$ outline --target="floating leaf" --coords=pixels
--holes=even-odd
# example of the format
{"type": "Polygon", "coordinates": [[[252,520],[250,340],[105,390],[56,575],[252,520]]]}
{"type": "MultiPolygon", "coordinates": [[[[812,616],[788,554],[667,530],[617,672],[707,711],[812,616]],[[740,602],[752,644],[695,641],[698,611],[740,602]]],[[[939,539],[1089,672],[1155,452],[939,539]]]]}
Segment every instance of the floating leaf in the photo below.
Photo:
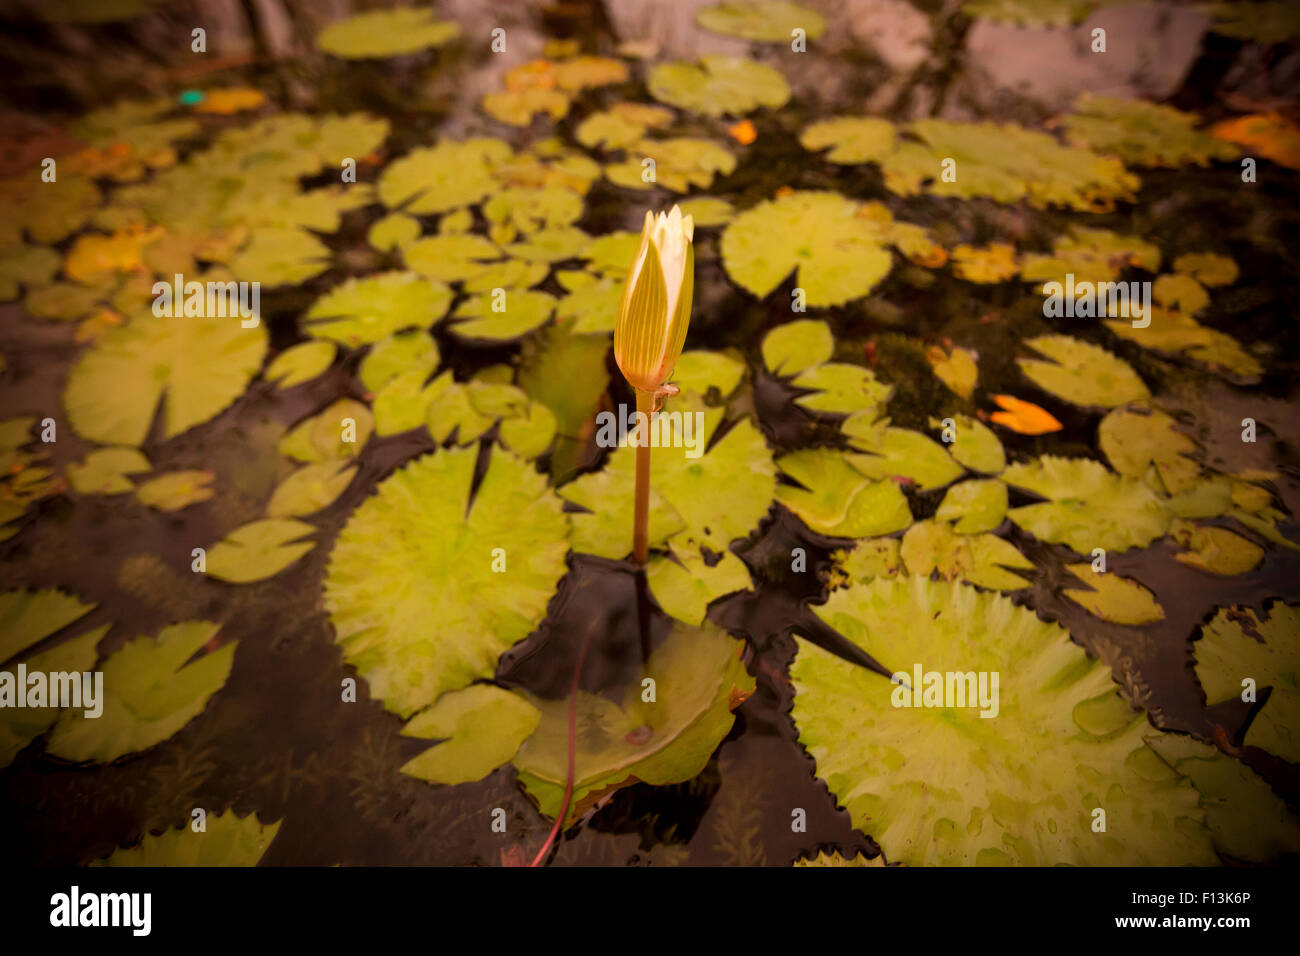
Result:
{"type": "Polygon", "coordinates": [[[215,477],[213,472],[206,470],[183,470],[164,473],[138,485],[135,490],[137,499],[144,505],[166,512],[178,511],[190,505],[208,500],[213,497],[214,491],[211,485],[215,477]]]}
{"type": "Polygon", "coordinates": [[[1032,27],[1065,27],[1084,21],[1100,0],[964,0],[961,11],[968,16],[1003,23],[1008,23],[1032,27]]]}
{"type": "Polygon", "coordinates": [[[209,700],[227,682],[237,642],[231,641],[194,659],[195,653],[215,639],[221,624],[205,621],[189,621],[164,628],[156,637],[138,637],[125,644],[100,665],[103,675],[102,714],[92,719],[79,710],[65,710],[54,729],[47,748],[50,753],[66,760],[108,762],[127,754],[144,750],[173,736],[206,708],[209,700]]]}
{"type": "Polygon", "coordinates": [[[305,315],[306,330],[313,336],[352,346],[376,342],[400,330],[408,328],[427,328],[444,316],[453,299],[452,291],[439,281],[420,277],[413,272],[389,272],[363,278],[353,278],[318,299],[305,315]]]}
{"type": "Polygon", "coordinates": [[[725,551],[715,564],[710,565],[696,548],[693,552],[686,543],[679,543],[676,536],[672,540],[673,556],[652,555],[647,567],[647,580],[656,601],[667,615],[694,626],[700,626],[704,622],[709,604],[717,598],[749,588],[751,584],[750,576],[743,562],[730,551],[725,551]]]}
{"type": "Polygon", "coordinates": [[[546,186],[541,188],[511,187],[497,192],[483,204],[483,213],[488,222],[499,225],[508,223],[520,232],[532,232],[544,227],[566,226],[576,222],[584,212],[582,195],[562,186],[546,186]]]}
{"type": "Polygon", "coordinates": [[[58,252],[46,246],[29,245],[18,243],[0,250],[0,302],[18,298],[20,286],[34,287],[47,285],[59,270],[62,260],[58,252]]]}
{"type": "Polygon", "coordinates": [[[724,225],[732,219],[735,213],[732,204],[724,199],[713,197],[695,197],[682,200],[678,205],[683,216],[691,216],[697,229],[724,225]]]}
{"type": "Polygon", "coordinates": [[[421,224],[417,219],[404,213],[391,213],[375,222],[367,232],[367,240],[374,249],[383,252],[389,252],[414,242],[421,235],[421,224]]]}
{"type": "Polygon", "coordinates": [[[788,43],[795,29],[801,30],[808,39],[817,39],[824,34],[826,26],[824,18],[815,11],[786,0],[750,0],[750,2],[726,2],[698,9],[694,19],[700,27],[713,32],[756,42],[788,43]]]}
{"type": "Polygon", "coordinates": [[[517,126],[528,126],[537,114],[547,114],[552,121],[561,119],[567,114],[570,106],[570,97],[561,90],[538,87],[529,87],[521,89],[489,92],[483,96],[482,104],[484,111],[501,122],[517,126]]]}
{"type": "Polygon", "coordinates": [[[811,390],[813,394],[800,396],[795,402],[808,410],[837,414],[850,414],[849,420],[844,423],[846,432],[851,433],[848,425],[856,419],[874,423],[892,392],[891,387],[879,381],[869,369],[845,363],[827,363],[806,369],[789,383],[797,388],[811,390]]]}
{"type": "Polygon", "coordinates": [[[511,290],[500,296],[489,294],[473,296],[459,304],[453,314],[454,321],[449,328],[458,336],[466,339],[499,342],[515,339],[547,323],[555,310],[556,300],[547,293],[530,290],[523,291],[511,290]],[[500,302],[502,309],[495,307],[500,302]]]}
{"type": "Polygon", "coordinates": [[[304,463],[312,463],[356,457],[368,440],[373,426],[373,417],[368,407],[352,399],[344,398],[336,401],[317,415],[302,421],[280,439],[277,450],[285,456],[304,463]]]}
{"type": "Polygon", "coordinates": [[[1300,128],[1280,113],[1270,112],[1243,116],[1219,122],[1209,129],[1209,133],[1216,138],[1240,145],[1250,151],[1292,169],[1300,169],[1300,128]]]}
{"type": "Polygon", "coordinates": [[[266,287],[300,284],[329,269],[330,250],[312,234],[299,228],[262,227],[255,230],[241,253],[230,264],[231,273],[243,281],[257,282],[266,287]]]}
{"type": "Polygon", "coordinates": [[[573,227],[557,227],[539,230],[528,237],[525,241],[513,244],[505,251],[520,258],[536,262],[555,262],[578,257],[590,243],[590,237],[580,229],[573,227]]]}
{"type": "Polygon", "coordinates": [[[1014,246],[1006,243],[993,243],[984,247],[975,247],[965,244],[958,245],[952,250],[951,258],[955,275],[969,282],[988,284],[1003,282],[1016,275],[1019,269],[1014,246]]]}
{"type": "Polygon", "coordinates": [[[1109,408],[1150,397],[1146,386],[1129,365],[1100,347],[1068,336],[1050,335],[1026,340],[1025,344],[1054,361],[1050,362],[1034,359],[1017,359],[1017,363],[1027,377],[1045,391],[1077,405],[1109,408]]]}
{"type": "Polygon", "coordinates": [[[300,344],[292,347],[279,354],[266,370],[263,376],[269,381],[275,382],[277,388],[288,388],[316,378],[331,366],[337,354],[337,348],[333,343],[325,341],[315,341],[300,344]]]}
{"type": "Polygon", "coordinates": [[[851,446],[867,453],[846,456],[854,468],[873,479],[892,478],[904,478],[921,490],[941,487],[959,478],[963,470],[942,446],[920,433],[900,428],[888,427],[879,433],[878,440],[860,433],[851,438],[851,446]]]}
{"type": "Polygon", "coordinates": [[[421,328],[397,333],[376,342],[362,361],[359,370],[359,378],[368,391],[377,392],[399,375],[418,372],[421,385],[440,363],[440,354],[437,346],[428,332],[421,328]]]}
{"type": "Polygon", "coordinates": [[[1023,258],[1021,274],[1026,281],[1045,280],[1062,282],[1068,274],[1073,274],[1076,282],[1104,282],[1116,280],[1123,270],[1131,266],[1154,272],[1159,269],[1162,257],[1158,247],[1140,237],[1120,235],[1107,230],[1072,227],[1068,233],[1053,239],[1053,251],[1051,255],[1028,254],[1023,258]]]}
{"type": "Polygon", "coordinates": [[[1108,669],[1070,641],[1068,632],[1004,598],[962,584],[915,577],[876,580],[833,592],[825,605],[812,608],[828,624],[907,681],[898,684],[801,639],[791,671],[795,692],[793,715],[800,742],[816,761],[817,771],[858,828],[870,835],[890,859],[908,865],[1215,864],[1217,860],[1191,784],[1170,772],[1156,779],[1144,772],[1147,762],[1160,763],[1143,743],[1151,725],[1118,697],[1108,669]],[[945,673],[953,691],[998,674],[997,719],[981,719],[993,710],[966,696],[944,700],[945,673]],[[916,670],[939,675],[937,701],[930,679],[913,689],[916,670]],[[1107,810],[1107,832],[1093,832],[1093,809],[1107,810]],[[928,689],[932,707],[898,706],[928,689]]]}
{"type": "Polygon", "coordinates": [[[1091,148],[1099,152],[1114,154],[1129,164],[1173,168],[1187,164],[1208,165],[1210,160],[1231,160],[1238,156],[1238,150],[1196,128],[1201,118],[1196,114],[1183,112],[1169,106],[1140,100],[1100,97],[1084,93],[1075,105],[1074,111],[1062,119],[1067,139],[1073,145],[1091,148]]]}
{"type": "Polygon", "coordinates": [[[877,204],[859,204],[834,192],[796,192],[763,202],[735,217],[724,232],[721,246],[724,263],[730,278],[759,298],[767,296],[796,269],[795,285],[806,293],[806,304],[812,307],[838,305],[867,294],[889,273],[893,261],[885,243],[887,230],[892,220],[887,210],[877,204]]]}
{"type": "Polygon", "coordinates": [[[497,768],[511,761],[521,744],[537,729],[542,713],[523,697],[493,685],[474,684],[444,694],[430,707],[416,715],[402,730],[403,736],[443,741],[409,760],[401,769],[403,773],[431,782],[452,785],[480,780],[497,768]]]}
{"type": "Polygon", "coordinates": [[[719,55],[706,55],[700,59],[700,65],[684,62],[661,63],[651,69],[647,79],[647,87],[652,96],[661,102],[710,117],[742,116],[761,107],[777,108],[784,105],[790,97],[790,89],[782,74],[773,68],[749,59],[719,55]]]}
{"type": "Polygon", "coordinates": [[[146,438],[160,400],[163,404],[163,435],[168,439],[218,414],[240,395],[261,365],[268,339],[263,325],[243,329],[239,318],[170,317],[141,313],[126,326],[108,331],[80,359],[71,370],[64,398],[73,427],[86,438],[109,444],[141,445],[146,438]]]}
{"type": "Polygon", "coordinates": [[[127,476],[151,471],[152,465],[137,448],[123,446],[97,449],[90,452],[82,462],[68,468],[67,477],[72,487],[78,494],[120,494],[133,490],[134,486],[127,476]]]}
{"type": "Polygon", "coordinates": [[[935,515],[936,520],[954,522],[953,530],[961,534],[977,534],[995,529],[1004,519],[1008,505],[1007,485],[998,480],[969,480],[950,486],[935,515]]]}
{"type": "Polygon", "coordinates": [[[1188,550],[1176,553],[1175,558],[1185,564],[1210,573],[1227,576],[1239,575],[1252,570],[1263,560],[1264,552],[1259,546],[1226,528],[1214,525],[1196,526],[1181,520],[1173,526],[1172,533],[1176,542],[1188,550]]]}
{"type": "Polygon", "coordinates": [[[1190,275],[1166,274],[1157,278],[1153,284],[1152,295],[1157,304],[1167,309],[1175,310],[1192,317],[1209,305],[1209,296],[1204,287],[1190,275]]]}
{"type": "Polygon", "coordinates": [[[486,238],[472,234],[453,234],[425,237],[402,248],[403,256],[408,267],[416,272],[433,280],[447,282],[470,279],[486,273],[501,256],[501,250],[486,238]]]}
{"type": "Polygon", "coordinates": [[[1232,337],[1215,329],[1200,325],[1191,316],[1153,306],[1150,327],[1134,329],[1129,321],[1106,321],[1107,327],[1118,336],[1155,351],[1187,358],[1214,368],[1219,368],[1241,379],[1254,380],[1262,374],[1264,368],[1232,337]]]}
{"type": "Polygon", "coordinates": [[[609,333],[614,330],[624,286],[623,280],[608,277],[597,279],[584,272],[561,274],[558,279],[567,287],[573,286],[572,291],[558,303],[555,314],[558,321],[572,320],[572,331],[576,333],[609,333]]]}
{"type": "Polygon", "coordinates": [[[1165,619],[1164,611],[1150,591],[1138,583],[1110,572],[1096,572],[1088,562],[1066,565],[1069,571],[1089,586],[1090,590],[1065,588],[1063,594],[1081,605],[1091,613],[1105,620],[1124,625],[1137,626],[1165,619]]]}
{"type": "Polygon", "coordinates": [[[233,115],[240,112],[256,109],[266,103],[266,95],[259,89],[247,87],[229,87],[205,91],[204,98],[195,108],[196,112],[215,115],[233,115]]]}
{"type": "Polygon", "coordinates": [[[777,327],[766,334],[761,346],[764,363],[773,374],[787,377],[798,374],[811,367],[829,361],[835,346],[829,326],[824,321],[807,319],[794,321],[777,327]]]}
{"type": "MultiPolygon", "coordinates": [[[[613,788],[638,781],[658,787],[691,779],[703,770],[710,756],[735,723],[731,709],[752,692],[755,685],[740,658],[742,643],[710,624],[698,629],[678,623],[665,641],[654,651],[645,665],[645,675],[670,692],[658,693],[656,701],[643,701],[640,678],[626,690],[620,705],[607,697],[579,691],[577,703],[579,733],[575,739],[573,795],[567,818],[573,820],[584,812],[592,797],[613,788]]],[[[543,716],[537,730],[523,745],[514,759],[520,781],[545,815],[556,816],[561,812],[568,774],[569,700],[532,700],[543,716]]]]}
{"type": "Polygon", "coordinates": [[[440,47],[459,36],[460,26],[453,22],[436,20],[434,10],[419,8],[399,8],[364,12],[328,24],[317,36],[317,46],[326,53],[349,59],[379,59],[413,54],[427,49],[440,47]]]}
{"type": "Polygon", "coordinates": [[[1261,618],[1250,608],[1221,609],[1202,630],[1200,637],[1193,645],[1196,672],[1210,705],[1224,701],[1242,699],[1244,680],[1250,679],[1259,690],[1271,686],[1272,692],[1252,721],[1244,739],[1245,745],[1259,747],[1291,763],[1300,762],[1300,686],[1297,682],[1296,635],[1300,633],[1300,609],[1277,600],[1269,605],[1266,618],[1261,618]]]}
{"type": "Polygon", "coordinates": [[[463,141],[444,140],[431,147],[416,149],[388,165],[378,180],[379,199],[390,209],[402,208],[411,216],[451,211],[478,202],[499,187],[493,174],[496,167],[511,158],[512,152],[508,144],[498,139],[475,138],[463,141]]]}
{"type": "MultiPolygon", "coordinates": [[[[952,416],[954,439],[950,444],[948,450],[953,459],[973,471],[994,474],[1001,472],[1006,467],[1006,457],[1001,443],[993,432],[977,419],[966,416],[952,416]]],[[[930,418],[931,428],[944,428],[943,420],[930,418]]]]}
{"type": "Polygon", "coordinates": [[[304,542],[299,539],[316,532],[316,528],[303,522],[284,518],[270,518],[243,525],[209,548],[206,560],[206,574],[229,583],[243,584],[275,576],[315,547],[315,542],[304,542]]]}
{"type": "Polygon", "coordinates": [[[1172,494],[1190,491],[1198,480],[1200,467],[1192,456],[1199,450],[1196,442],[1178,429],[1175,420],[1159,410],[1135,407],[1113,409],[1102,421],[1098,429],[1098,438],[1101,449],[1117,472],[1126,476],[1139,479],[1145,476],[1150,466],[1155,466],[1166,489],[1172,494]]]}
{"type": "Polygon", "coordinates": [[[955,346],[946,352],[938,346],[932,346],[926,350],[926,358],[935,374],[948,388],[964,399],[969,400],[973,393],[978,377],[977,354],[968,349],[955,346]]]}
{"type": "Polygon", "coordinates": [[[1099,547],[1111,552],[1144,546],[1165,533],[1170,527],[1172,515],[1165,504],[1142,482],[1112,474],[1100,463],[1088,459],[1064,458],[1048,455],[1031,462],[1011,465],[1001,476],[1007,484],[1030,491],[1050,500],[1012,509],[1007,513],[1015,523],[1042,540],[1069,545],[1076,553],[1087,554],[1099,547]]]}
{"type": "Polygon", "coordinates": [[[575,137],[579,143],[590,148],[602,147],[611,150],[629,148],[644,138],[648,129],[662,129],[671,125],[674,118],[672,111],[661,107],[632,102],[617,102],[607,109],[590,115],[575,129],[575,137]]]}
{"type": "Polygon", "coordinates": [[[267,506],[267,517],[299,517],[313,514],[332,504],[350,484],[357,471],[356,466],[346,467],[342,462],[328,461],[304,466],[291,474],[277,486],[267,506]]]}
{"type": "Polygon", "coordinates": [[[398,715],[407,717],[451,691],[492,675],[500,655],[540,623],[557,582],[565,571],[568,519],[542,476],[512,454],[494,448],[481,483],[470,501],[478,448],[441,450],[414,460],[380,483],[376,493],[361,503],[337,538],[325,580],[325,599],[346,660],[369,681],[372,694],[398,715]],[[494,553],[503,548],[506,572],[493,572],[494,553]]]}
{"type": "Polygon", "coordinates": [[[220,814],[209,814],[205,820],[205,830],[195,832],[188,824],[160,834],[147,833],[139,845],[114,851],[111,855],[89,865],[109,867],[249,867],[257,865],[277,835],[281,822],[262,824],[255,813],[240,819],[233,810],[220,814]]]}
{"type": "Polygon", "coordinates": [[[917,523],[907,530],[901,542],[900,555],[910,575],[928,578],[936,571],[942,580],[962,579],[979,586],[993,590],[1015,590],[1029,586],[1030,581],[1017,572],[1032,571],[1034,565],[1009,542],[992,534],[961,534],[943,522],[930,520],[917,523]]]}
{"type": "Polygon", "coordinates": [[[6,662],[20,653],[89,613],[97,605],[83,602],[75,596],[56,589],[38,590],[13,590],[0,593],[0,663],[6,662]]]}
{"type": "Polygon", "coordinates": [[[896,140],[894,125],[887,120],[871,117],[844,116],[817,121],[806,127],[798,139],[805,149],[816,152],[832,146],[825,158],[830,162],[847,165],[879,162],[894,151],[896,140]]]}
{"type": "Polygon", "coordinates": [[[687,193],[692,186],[706,189],[712,186],[716,174],[728,175],[735,169],[736,159],[728,150],[711,140],[696,138],[677,138],[664,140],[642,140],[628,148],[630,156],[623,162],[606,166],[605,175],[612,182],[626,188],[646,190],[658,187],[681,193],[687,193]],[[644,163],[647,158],[654,161],[654,177],[648,182],[643,178],[646,168],[644,163]]]}
{"type": "Polygon", "coordinates": [[[776,497],[816,533],[837,537],[862,537],[889,534],[907,527],[913,521],[906,499],[898,485],[894,481],[869,479],[840,452],[822,448],[796,451],[777,459],[777,467],[798,485],[777,485],[776,497]]]}

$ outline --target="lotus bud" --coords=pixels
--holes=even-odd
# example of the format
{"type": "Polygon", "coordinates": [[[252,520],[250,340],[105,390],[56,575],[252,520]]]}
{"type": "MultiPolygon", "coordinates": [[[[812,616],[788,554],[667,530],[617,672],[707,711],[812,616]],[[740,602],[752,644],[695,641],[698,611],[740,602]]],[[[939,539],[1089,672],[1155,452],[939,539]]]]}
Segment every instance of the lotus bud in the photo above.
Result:
{"type": "Polygon", "coordinates": [[[692,217],[683,215],[675,204],[670,213],[654,215],[647,211],[637,254],[630,268],[619,308],[614,336],[615,359],[625,378],[640,393],[656,393],[669,378],[682,352],[692,307],[694,262],[692,217]]]}

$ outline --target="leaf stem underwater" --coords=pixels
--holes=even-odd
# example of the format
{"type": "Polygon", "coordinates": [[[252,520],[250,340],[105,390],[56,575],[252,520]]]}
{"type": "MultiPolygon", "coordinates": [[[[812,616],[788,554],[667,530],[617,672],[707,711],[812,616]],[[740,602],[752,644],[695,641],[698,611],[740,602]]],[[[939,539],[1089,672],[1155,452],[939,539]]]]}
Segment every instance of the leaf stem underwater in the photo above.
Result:
{"type": "MultiPolygon", "coordinates": [[[[648,557],[648,515],[650,472],[650,450],[649,435],[642,435],[637,447],[636,476],[634,507],[634,521],[633,554],[637,564],[644,566],[648,557]]],[[[655,397],[653,393],[636,389],[636,402],[639,421],[649,422],[652,414],[655,397]]]]}

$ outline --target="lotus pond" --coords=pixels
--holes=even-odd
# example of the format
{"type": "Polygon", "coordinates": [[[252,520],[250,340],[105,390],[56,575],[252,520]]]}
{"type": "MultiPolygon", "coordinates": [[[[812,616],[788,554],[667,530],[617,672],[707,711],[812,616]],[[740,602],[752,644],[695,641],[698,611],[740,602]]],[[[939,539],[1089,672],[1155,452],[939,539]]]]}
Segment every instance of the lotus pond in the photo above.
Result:
{"type": "Polygon", "coordinates": [[[414,4],[210,3],[63,0],[6,6],[5,162],[0,198],[0,842],[18,862],[42,865],[1195,865],[1295,863],[1300,852],[1300,319],[1296,8],[1285,3],[1124,6],[1087,2],[414,4]],[[631,560],[635,449],[603,440],[598,422],[635,404],[610,346],[644,214],[677,205],[694,219],[694,310],[665,409],[702,422],[701,447],[654,449],[645,568],[631,560]],[[47,695],[46,674],[98,674],[95,701],[47,695]]]}

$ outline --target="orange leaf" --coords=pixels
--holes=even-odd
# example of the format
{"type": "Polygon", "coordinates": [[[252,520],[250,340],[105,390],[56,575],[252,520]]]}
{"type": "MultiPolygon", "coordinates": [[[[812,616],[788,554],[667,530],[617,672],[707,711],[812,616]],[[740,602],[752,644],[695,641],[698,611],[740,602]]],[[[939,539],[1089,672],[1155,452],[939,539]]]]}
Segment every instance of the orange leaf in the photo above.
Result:
{"type": "Polygon", "coordinates": [[[1036,435],[1062,430],[1062,424],[1044,409],[1030,402],[1005,394],[994,394],[993,399],[1003,411],[995,412],[990,416],[992,421],[1021,434],[1036,435]]]}
{"type": "Polygon", "coordinates": [[[218,115],[230,115],[247,110],[256,109],[265,103],[267,97],[258,89],[246,87],[235,87],[207,91],[204,98],[196,108],[197,112],[218,115]]]}
{"type": "Polygon", "coordinates": [[[1241,116],[1220,122],[1211,127],[1208,131],[1214,137],[1246,147],[1271,160],[1293,169],[1300,169],[1300,128],[1277,112],[1241,116]]]}
{"type": "Polygon", "coordinates": [[[736,141],[742,145],[749,145],[755,141],[757,137],[757,132],[753,124],[750,120],[744,120],[728,127],[727,133],[736,141]]]}

